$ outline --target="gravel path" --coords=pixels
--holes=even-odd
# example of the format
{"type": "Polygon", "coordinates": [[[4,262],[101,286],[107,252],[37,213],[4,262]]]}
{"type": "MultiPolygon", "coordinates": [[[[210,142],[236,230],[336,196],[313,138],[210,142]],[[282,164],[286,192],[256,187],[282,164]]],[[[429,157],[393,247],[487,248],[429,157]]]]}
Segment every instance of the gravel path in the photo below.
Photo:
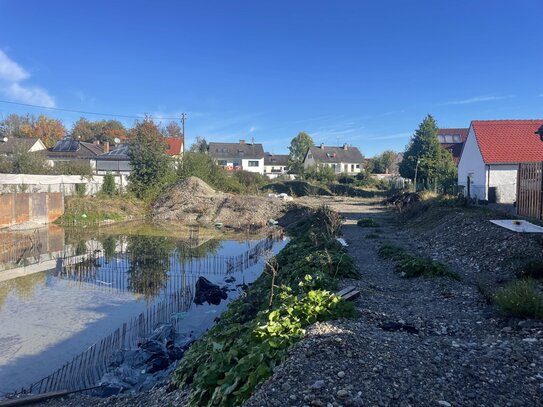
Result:
{"type": "MultiPolygon", "coordinates": [[[[316,324],[309,329],[306,338],[293,348],[286,363],[277,369],[272,378],[262,385],[245,406],[525,406],[543,406],[543,324],[535,321],[509,321],[499,317],[487,304],[468,277],[459,282],[447,279],[403,279],[393,271],[393,263],[378,257],[377,251],[384,240],[414,250],[422,244],[409,234],[398,232],[396,222],[380,207],[350,199],[335,200],[328,203],[347,218],[342,232],[349,245],[349,253],[359,265],[361,280],[346,281],[344,285],[356,285],[362,293],[356,304],[361,313],[360,319],[316,324]],[[356,218],[374,216],[381,225],[379,234],[385,238],[366,238],[375,229],[356,227],[356,218]],[[388,325],[392,329],[403,326],[404,330],[383,330],[388,325]]],[[[450,265],[466,278],[474,272],[468,268],[456,269],[454,259],[450,259],[450,265]]]]}

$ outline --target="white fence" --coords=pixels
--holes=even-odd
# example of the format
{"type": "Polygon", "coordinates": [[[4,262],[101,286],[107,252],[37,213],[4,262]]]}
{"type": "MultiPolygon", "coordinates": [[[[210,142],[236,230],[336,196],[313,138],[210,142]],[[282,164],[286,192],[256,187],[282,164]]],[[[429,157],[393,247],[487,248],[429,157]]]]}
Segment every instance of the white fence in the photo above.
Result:
{"type": "MultiPolygon", "coordinates": [[[[0,174],[0,193],[25,192],[61,192],[65,196],[76,195],[76,184],[86,184],[86,195],[93,195],[97,193],[101,190],[104,176],[95,175],[91,177],[86,177],[74,175],[42,175],[20,174],[0,174]]],[[[127,177],[114,174],[116,186],[122,189],[126,188],[127,184],[127,177]]]]}

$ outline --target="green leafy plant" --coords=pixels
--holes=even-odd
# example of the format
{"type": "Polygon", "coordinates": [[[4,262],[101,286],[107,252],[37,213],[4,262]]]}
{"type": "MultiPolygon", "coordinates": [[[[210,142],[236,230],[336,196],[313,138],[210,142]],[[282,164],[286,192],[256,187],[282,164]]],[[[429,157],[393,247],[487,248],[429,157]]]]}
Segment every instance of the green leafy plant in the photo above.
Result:
{"type": "Polygon", "coordinates": [[[357,221],[357,225],[361,227],[379,227],[379,224],[372,218],[362,218],[357,221]]]}
{"type": "Polygon", "coordinates": [[[102,189],[101,190],[105,195],[112,196],[116,193],[116,188],[114,175],[112,173],[108,172],[107,172],[103,179],[102,189]]]}
{"type": "Polygon", "coordinates": [[[304,335],[306,327],[314,322],[343,317],[352,317],[356,315],[354,304],[346,302],[331,292],[336,286],[337,278],[341,276],[357,276],[356,268],[335,238],[335,215],[326,208],[321,208],[297,224],[295,236],[274,259],[273,268],[269,265],[261,276],[249,289],[246,296],[231,303],[219,322],[189,349],[173,377],[173,382],[180,386],[191,384],[190,406],[238,406],[249,398],[257,384],[271,376],[274,368],[283,361],[290,346],[304,335]],[[269,295],[273,286],[276,290],[273,296],[269,295]]]}
{"type": "Polygon", "coordinates": [[[396,271],[403,273],[404,276],[410,278],[422,276],[437,277],[447,277],[456,280],[460,280],[460,276],[455,272],[451,270],[445,265],[439,262],[425,258],[408,256],[408,257],[396,265],[396,271]]]}
{"type": "Polygon", "coordinates": [[[516,317],[543,318],[543,295],[538,291],[536,283],[533,279],[528,278],[515,281],[506,286],[495,295],[495,303],[502,312],[507,315],[516,317]]]}
{"type": "Polygon", "coordinates": [[[87,187],[86,184],[82,183],[78,183],[80,184],[75,184],[75,191],[78,196],[85,196],[87,191],[87,187]]]}
{"type": "Polygon", "coordinates": [[[401,260],[405,258],[408,256],[406,252],[403,248],[397,246],[389,245],[384,245],[379,249],[378,253],[380,257],[397,261],[401,260]]]}

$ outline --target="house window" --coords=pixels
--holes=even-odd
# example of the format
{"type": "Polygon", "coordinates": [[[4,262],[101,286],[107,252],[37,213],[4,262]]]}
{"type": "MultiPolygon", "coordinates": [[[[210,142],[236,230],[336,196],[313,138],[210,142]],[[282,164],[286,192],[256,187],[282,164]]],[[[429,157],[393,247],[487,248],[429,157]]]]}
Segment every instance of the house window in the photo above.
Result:
{"type": "Polygon", "coordinates": [[[225,160],[218,160],[218,165],[222,166],[226,166],[227,165],[227,161],[225,160]]]}
{"type": "Polygon", "coordinates": [[[311,153],[308,154],[308,159],[312,159],[313,157],[311,153]]]}
{"type": "Polygon", "coordinates": [[[360,169],[360,164],[356,164],[356,169],[360,169]]]}
{"type": "Polygon", "coordinates": [[[249,167],[258,167],[259,165],[259,161],[249,161],[248,164],[249,167]]]}
{"type": "Polygon", "coordinates": [[[351,164],[351,172],[354,172],[355,166],[354,164],[351,164]]]}

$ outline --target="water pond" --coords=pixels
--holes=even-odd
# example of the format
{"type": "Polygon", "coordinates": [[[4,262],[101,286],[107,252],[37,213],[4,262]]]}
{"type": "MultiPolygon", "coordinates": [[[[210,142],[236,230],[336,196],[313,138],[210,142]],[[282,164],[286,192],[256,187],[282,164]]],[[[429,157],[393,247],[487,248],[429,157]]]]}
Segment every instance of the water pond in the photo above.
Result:
{"type": "MultiPolygon", "coordinates": [[[[243,289],[262,273],[265,257],[277,252],[285,245],[286,240],[263,236],[215,234],[207,237],[195,228],[174,237],[164,230],[146,226],[143,232],[125,234],[94,231],[93,236],[67,231],[55,226],[24,234],[0,233],[0,399],[6,393],[35,384],[60,369],[60,374],[54,379],[60,382],[70,375],[74,358],[86,351],[88,355],[81,358],[84,363],[97,363],[106,336],[112,337],[106,341],[109,346],[129,346],[141,340],[140,336],[150,334],[157,323],[164,322],[174,324],[177,342],[188,342],[202,334],[226,308],[227,304],[239,295],[243,289]],[[210,299],[199,292],[203,278],[223,289],[220,295],[210,299]]],[[[85,383],[90,386],[97,378],[87,376],[85,383]]],[[[56,387],[76,386],[66,382],[56,387]]]]}

